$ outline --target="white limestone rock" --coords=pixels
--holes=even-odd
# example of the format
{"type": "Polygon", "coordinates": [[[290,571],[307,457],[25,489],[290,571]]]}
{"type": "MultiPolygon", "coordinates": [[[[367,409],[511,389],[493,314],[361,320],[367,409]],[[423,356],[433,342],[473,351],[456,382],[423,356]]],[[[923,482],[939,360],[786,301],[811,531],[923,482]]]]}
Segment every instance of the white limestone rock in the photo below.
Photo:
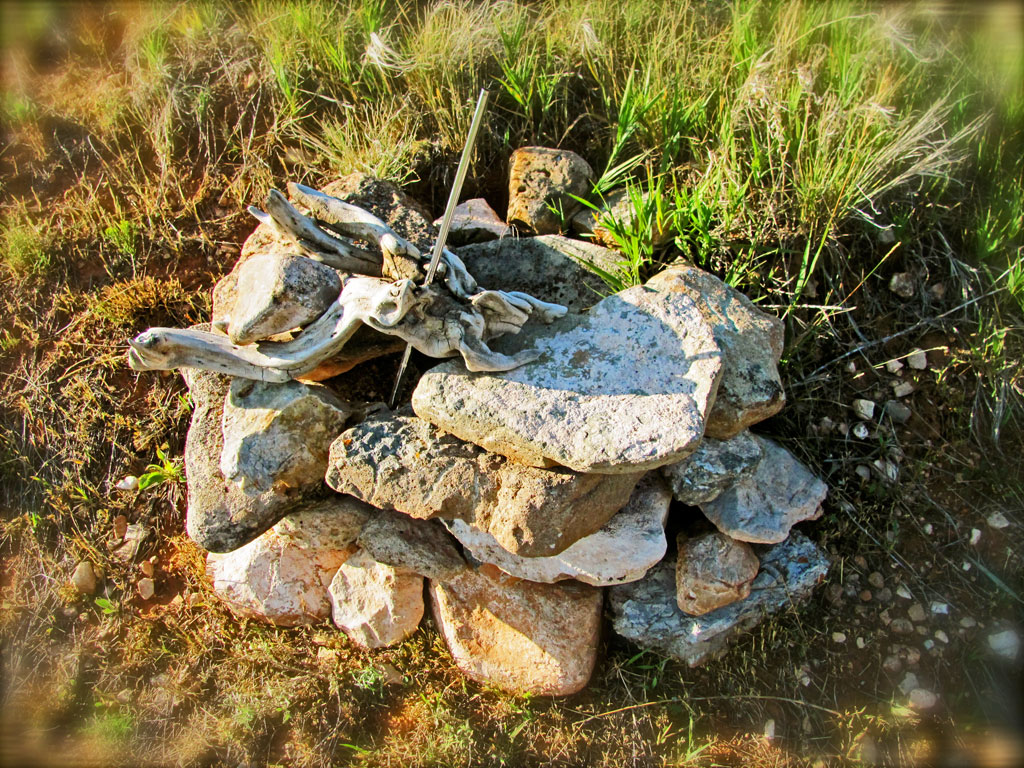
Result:
{"type": "Polygon", "coordinates": [[[747,430],[732,438],[723,440],[707,437],[702,441],[695,452],[680,462],[662,467],[660,471],[668,481],[677,500],[690,505],[697,505],[714,499],[724,490],[754,470],[762,455],[761,445],[747,430]]]}
{"type": "Polygon", "coordinates": [[[715,340],[723,352],[723,371],[717,399],[707,421],[706,436],[721,439],[729,439],[744,429],[777,413],[784,405],[785,397],[777,367],[783,349],[784,327],[780,319],[758,309],[747,297],[709,273],[689,265],[674,265],[653,277],[646,285],[657,290],[688,295],[695,301],[713,330],[715,340]]]}
{"type": "Polygon", "coordinates": [[[754,471],[724,491],[713,500],[699,505],[703,512],[721,532],[735,539],[752,543],[769,544],[783,541],[788,536],[791,527],[800,521],[817,519],[821,514],[821,505],[827,493],[827,486],[786,450],[773,441],[754,435],[762,447],[763,454],[754,471]]]}
{"type": "Polygon", "coordinates": [[[564,696],[581,690],[589,680],[597,659],[603,597],[600,589],[573,582],[542,584],[525,581],[495,581],[481,569],[468,569],[449,582],[429,582],[435,620],[456,664],[462,672],[477,682],[521,693],[548,696],[564,696]]]}
{"type": "Polygon", "coordinates": [[[687,296],[637,286],[602,300],[584,316],[568,316],[532,333],[533,348],[540,354],[538,361],[501,374],[470,374],[460,361],[445,362],[424,374],[413,394],[413,408],[419,416],[452,434],[522,463],[540,467],[558,463],[579,472],[628,473],[651,469],[678,461],[693,452],[703,436],[707,415],[713,405],[722,369],[721,353],[710,328],[694,301],[687,296]]]}
{"type": "Polygon", "coordinates": [[[664,557],[667,547],[664,528],[672,495],[657,475],[649,475],[640,482],[627,505],[617,513],[598,531],[577,541],[558,555],[547,557],[522,557],[505,550],[491,535],[457,519],[447,523],[449,529],[476,560],[496,566],[511,576],[533,582],[550,583],[571,579],[595,586],[606,586],[637,580],[664,557]]]}
{"type": "Polygon", "coordinates": [[[247,544],[226,554],[210,553],[207,557],[207,573],[213,582],[215,591],[235,614],[263,619],[280,626],[293,626],[319,622],[331,615],[328,588],[336,572],[355,550],[353,534],[364,511],[335,505],[320,505],[302,512],[286,524],[281,523],[247,544]]]}
{"type": "Polygon", "coordinates": [[[227,325],[227,333],[233,343],[244,345],[309,324],[321,315],[341,293],[341,279],[334,269],[301,255],[275,252],[256,254],[241,263],[238,269],[235,301],[227,325]]]}
{"type": "Polygon", "coordinates": [[[397,645],[416,630],[424,613],[423,580],[419,575],[378,562],[367,552],[360,550],[337,570],[329,588],[332,621],[360,646],[371,649],[397,645]]]}

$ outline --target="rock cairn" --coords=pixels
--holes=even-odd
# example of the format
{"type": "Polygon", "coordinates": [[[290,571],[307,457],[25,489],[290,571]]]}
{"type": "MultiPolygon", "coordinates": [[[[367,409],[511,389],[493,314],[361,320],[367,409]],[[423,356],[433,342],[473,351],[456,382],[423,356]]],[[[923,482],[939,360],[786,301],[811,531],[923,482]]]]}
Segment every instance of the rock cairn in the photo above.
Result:
{"type": "MultiPolygon", "coordinates": [[[[447,264],[510,299],[505,307],[529,305],[516,326],[499,339],[487,332],[488,353],[528,364],[471,370],[472,356],[452,357],[422,374],[409,404],[392,411],[379,402],[391,381],[367,386],[356,365],[402,348],[403,340],[368,322],[339,350],[288,376],[261,381],[191,362],[182,370],[196,406],[187,440],[188,533],[209,552],[207,567],[217,593],[234,612],[287,626],[329,621],[367,649],[393,645],[417,631],[428,606],[458,668],[477,682],[540,695],[567,695],[584,688],[596,664],[604,617],[623,638],[696,666],[765,617],[807,596],[829,567],[821,549],[791,526],[819,517],[827,488],[784,447],[748,430],[783,407],[784,395],[777,368],[783,342],[783,325],[716,277],[686,264],[673,265],[643,285],[601,298],[602,282],[588,267],[614,268],[619,254],[596,244],[552,234],[549,203],[588,191],[590,168],[580,157],[561,151],[524,147],[513,155],[509,216],[517,235],[480,199],[461,206],[452,238],[459,255],[447,264]],[[542,311],[544,323],[523,324],[530,308],[556,305],[568,311],[542,311]]],[[[343,298],[356,260],[378,247],[381,280],[417,273],[386,233],[426,254],[435,232],[424,210],[388,183],[357,174],[298,196],[295,211],[330,240],[295,233],[267,216],[245,244],[239,264],[215,287],[212,323],[197,332],[223,337],[232,355],[255,347],[267,359],[274,343],[294,344],[343,298]],[[356,207],[388,230],[342,231],[356,242],[341,248],[320,194],[356,207]],[[319,258],[328,249],[346,259],[319,258]]],[[[162,367],[148,359],[142,342],[133,345],[133,367],[162,367]]],[[[457,356],[457,342],[441,351],[457,356]]]]}

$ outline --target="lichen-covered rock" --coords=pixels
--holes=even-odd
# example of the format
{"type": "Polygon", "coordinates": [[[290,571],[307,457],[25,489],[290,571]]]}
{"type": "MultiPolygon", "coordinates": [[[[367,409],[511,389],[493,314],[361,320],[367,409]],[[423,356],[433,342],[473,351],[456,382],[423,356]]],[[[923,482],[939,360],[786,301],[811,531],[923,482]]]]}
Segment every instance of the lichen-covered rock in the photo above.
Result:
{"type": "Polygon", "coordinates": [[[370,649],[395,645],[413,633],[419,625],[424,609],[422,577],[378,562],[368,553],[361,550],[349,559],[337,570],[329,587],[332,621],[357,644],[370,649]]]}
{"type": "MultiPolygon", "coordinates": [[[[484,198],[473,198],[457,205],[454,211],[450,226],[448,242],[455,246],[492,240],[502,237],[510,232],[510,228],[498,216],[484,198]]],[[[443,218],[438,218],[432,224],[439,230],[443,218]]]]}
{"type": "Polygon", "coordinates": [[[546,235],[538,237],[504,238],[500,240],[462,247],[457,252],[479,284],[493,290],[522,291],[542,300],[566,306],[570,313],[577,313],[594,305],[608,292],[606,283],[590,268],[591,264],[606,271],[614,271],[623,258],[620,253],[592,244],[556,235],[546,235]]]}
{"type": "Polygon", "coordinates": [[[677,536],[678,548],[676,571],[677,604],[684,613],[698,616],[746,598],[750,593],[752,583],[758,572],[759,561],[750,545],[730,538],[718,532],[713,532],[690,538],[681,533],[677,536]]]}
{"type": "Polygon", "coordinates": [[[303,509],[286,523],[280,522],[273,528],[247,544],[226,554],[210,553],[207,558],[207,571],[216,592],[235,614],[264,619],[281,627],[320,622],[331,615],[328,588],[336,572],[355,551],[354,534],[364,511],[349,504],[333,501],[303,509]]]}
{"type": "Polygon", "coordinates": [[[697,617],[684,615],[677,603],[675,557],[666,558],[641,580],[609,588],[609,598],[614,630],[619,634],[643,647],[660,652],[695,666],[723,651],[740,633],[757,625],[765,617],[808,597],[827,572],[829,564],[824,552],[805,536],[795,532],[789,539],[768,549],[760,555],[761,571],[755,579],[747,598],[697,617]]]}
{"type": "Polygon", "coordinates": [[[236,298],[228,320],[227,333],[233,343],[243,345],[306,325],[320,316],[338,297],[341,291],[341,279],[334,269],[304,256],[288,253],[259,253],[241,263],[237,276],[236,298]]]}
{"type": "Polygon", "coordinates": [[[371,517],[379,511],[352,497],[339,495],[331,496],[306,503],[277,522],[273,528],[274,534],[284,541],[307,549],[338,550],[350,549],[357,542],[360,532],[371,517]]]}
{"type": "Polygon", "coordinates": [[[652,474],[645,477],[636,488],[628,504],[596,532],[577,541],[560,554],[549,557],[523,557],[505,550],[489,533],[478,530],[459,519],[446,524],[475,560],[496,566],[511,576],[535,582],[550,583],[571,579],[595,586],[608,586],[639,579],[666,554],[667,543],[664,529],[671,497],[663,479],[652,474]]]}
{"type": "Polygon", "coordinates": [[[584,159],[571,151],[539,147],[523,147],[514,151],[510,159],[508,223],[538,234],[555,234],[562,228],[562,218],[551,210],[561,210],[567,221],[581,205],[571,196],[586,196],[590,191],[590,184],[595,173],[584,159]]]}
{"type": "Polygon", "coordinates": [[[784,540],[794,524],[804,520],[817,519],[821,513],[821,504],[827,493],[827,486],[786,450],[773,441],[757,436],[753,436],[762,447],[762,457],[753,471],[725,490],[713,500],[700,505],[703,512],[719,530],[732,538],[753,543],[770,544],[784,540]]]}
{"type": "Polygon", "coordinates": [[[717,440],[706,436],[695,452],[680,462],[662,467],[661,472],[669,482],[676,499],[686,504],[695,505],[713,500],[724,490],[754,470],[762,455],[761,445],[750,433],[745,431],[728,440],[717,440]]]}
{"type": "Polygon", "coordinates": [[[602,300],[585,315],[571,315],[535,330],[530,341],[540,355],[537,361],[500,374],[470,374],[460,361],[446,362],[427,372],[420,380],[411,401],[417,415],[463,439],[520,462],[536,466],[564,465],[579,472],[628,473],[651,469],[680,460],[696,450],[717,391],[722,368],[721,353],[697,304],[687,296],[637,286],[602,300]]]}
{"type": "Polygon", "coordinates": [[[596,663],[602,605],[602,590],[577,583],[539,584],[526,581],[499,583],[478,570],[468,569],[450,582],[429,582],[435,620],[459,670],[477,682],[523,693],[548,696],[560,696],[577,692],[585,686],[596,663]]]}
{"type": "Polygon", "coordinates": [[[722,351],[724,369],[716,401],[707,422],[706,436],[727,440],[750,426],[777,413],[784,405],[785,397],[777,367],[783,349],[784,329],[781,320],[760,310],[746,297],[711,274],[690,265],[674,265],[650,279],[646,286],[662,291],[687,295],[697,303],[713,330],[714,337],[722,351]]]}
{"type": "MultiPolygon", "coordinates": [[[[321,436],[322,445],[308,442],[305,424],[287,417],[265,436],[251,430],[243,415],[232,415],[232,428],[225,440],[224,415],[232,380],[226,376],[185,368],[183,374],[190,388],[194,409],[184,451],[188,496],[186,527],[190,537],[205,549],[215,552],[229,552],[251,541],[323,486],[316,472],[323,472],[330,440],[341,428],[346,410],[312,395],[319,405],[309,402],[297,410],[321,421],[309,434],[321,436]],[[226,444],[229,450],[225,463],[230,475],[221,472],[226,444]],[[282,483],[275,476],[275,469],[282,469],[282,483]]],[[[307,399],[305,385],[286,389],[301,400],[307,399]]],[[[255,417],[268,422],[276,420],[274,413],[267,411],[255,417]]],[[[241,404],[236,400],[233,409],[241,410],[247,400],[243,395],[241,404]]],[[[265,388],[282,385],[258,385],[265,388]]]]}
{"type": "Polygon", "coordinates": [[[578,474],[564,469],[549,470],[517,464],[450,435],[404,409],[395,413],[383,412],[369,417],[357,426],[344,432],[332,445],[326,482],[337,491],[353,495],[380,509],[394,509],[416,518],[463,519],[493,536],[505,549],[526,557],[553,555],[570,546],[573,542],[596,531],[626,504],[642,473],[615,475],[578,474]]]}
{"type": "Polygon", "coordinates": [[[468,566],[451,537],[437,521],[415,519],[401,513],[384,510],[375,510],[363,527],[358,538],[358,545],[376,561],[400,570],[442,581],[452,578],[468,566]]]}
{"type": "Polygon", "coordinates": [[[279,384],[234,379],[224,404],[223,423],[224,444],[219,467],[225,479],[238,485],[243,491],[257,493],[273,489],[308,488],[318,486],[324,477],[330,445],[351,413],[351,409],[324,386],[290,382],[279,384]]]}

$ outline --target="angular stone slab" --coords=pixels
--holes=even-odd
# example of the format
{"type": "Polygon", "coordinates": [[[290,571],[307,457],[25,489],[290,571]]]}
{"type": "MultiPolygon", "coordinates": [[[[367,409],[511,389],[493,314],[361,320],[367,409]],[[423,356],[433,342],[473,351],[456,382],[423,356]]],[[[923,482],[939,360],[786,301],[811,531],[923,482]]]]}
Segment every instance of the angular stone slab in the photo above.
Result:
{"type": "Polygon", "coordinates": [[[297,382],[265,383],[240,378],[233,380],[224,403],[223,420],[223,445],[219,469],[226,480],[234,483],[247,493],[318,487],[323,479],[331,444],[351,414],[351,409],[324,386],[297,382]]]}
{"type": "Polygon", "coordinates": [[[663,480],[655,475],[648,475],[640,482],[626,507],[617,513],[598,531],[577,541],[560,554],[550,557],[521,557],[506,550],[489,534],[479,530],[458,519],[447,523],[449,529],[476,560],[496,566],[511,576],[533,582],[552,583],[572,579],[595,586],[608,586],[639,579],[666,554],[667,544],[664,528],[666,523],[671,496],[663,480]]]}
{"type": "Polygon", "coordinates": [[[695,452],[680,462],[662,467],[661,472],[671,485],[674,497],[685,504],[695,505],[713,500],[724,490],[754,470],[762,455],[761,444],[746,430],[728,441],[705,437],[695,452]]]}
{"type": "Polygon", "coordinates": [[[580,472],[631,473],[677,462],[694,451],[703,435],[706,417],[713,404],[722,368],[721,353],[699,308],[689,297],[638,286],[602,300],[584,316],[568,316],[538,332],[532,343],[541,356],[537,361],[501,374],[470,374],[460,361],[447,362],[425,373],[414,392],[412,404],[417,415],[463,439],[534,467],[557,463],[580,472]]]}
{"type": "Polygon", "coordinates": [[[435,620],[459,670],[477,682],[517,692],[548,696],[568,695],[582,689],[588,682],[596,662],[602,611],[602,590],[573,582],[548,585],[522,581],[510,584],[496,582],[478,570],[468,569],[448,583],[429,582],[435,620]]]}
{"type": "Polygon", "coordinates": [[[423,581],[420,576],[378,562],[366,552],[361,550],[345,562],[337,571],[329,587],[332,621],[360,646],[371,649],[395,645],[416,631],[424,612],[423,581]]]}
{"type": "Polygon", "coordinates": [[[676,587],[678,607],[688,615],[699,616],[748,597],[759,568],[759,562],[750,545],[730,538],[719,532],[712,532],[688,539],[682,532],[677,537],[676,587]]]}
{"type": "Polygon", "coordinates": [[[320,188],[323,193],[364,209],[383,221],[399,235],[413,244],[424,254],[429,254],[436,235],[431,219],[426,208],[392,183],[361,172],[355,172],[332,182],[320,188]]]}
{"type": "Polygon", "coordinates": [[[457,252],[480,285],[492,290],[523,291],[541,300],[566,306],[570,313],[578,313],[596,304],[609,290],[604,282],[588,265],[593,264],[606,271],[615,271],[623,258],[620,253],[592,244],[556,235],[546,235],[537,237],[507,237],[500,240],[461,247],[457,252]]]}
{"type": "Polygon", "coordinates": [[[224,404],[230,384],[228,377],[194,369],[182,369],[182,375],[189,387],[194,409],[184,448],[184,466],[188,491],[186,526],[188,535],[200,546],[212,552],[230,552],[253,540],[308,497],[308,488],[270,489],[255,493],[246,493],[239,484],[226,480],[220,470],[220,460],[224,443],[222,427],[224,404]]]}
{"type": "Polygon", "coordinates": [[[213,583],[215,591],[235,614],[263,619],[280,626],[294,626],[319,622],[331,615],[328,587],[338,569],[357,550],[345,532],[352,529],[351,511],[334,506],[305,509],[279,531],[276,526],[249,543],[227,554],[208,553],[207,572],[213,583]],[[301,536],[294,535],[297,530],[302,530],[301,536]]]}
{"type": "Polygon", "coordinates": [[[518,464],[444,432],[405,409],[394,413],[384,412],[370,416],[352,429],[345,431],[332,445],[326,482],[335,490],[352,495],[382,509],[393,509],[417,518],[462,519],[494,537],[505,549],[525,557],[554,555],[597,530],[627,503],[642,473],[615,475],[579,474],[563,469],[542,469],[518,464]]]}
{"type": "Polygon", "coordinates": [[[510,159],[509,180],[509,202],[506,220],[511,224],[522,227],[537,234],[556,234],[562,225],[562,218],[551,209],[560,209],[564,216],[570,217],[581,205],[573,198],[587,195],[590,191],[590,182],[594,175],[593,170],[583,158],[571,151],[541,147],[523,147],[514,151],[510,159]]]}
{"type": "Polygon", "coordinates": [[[753,436],[761,446],[763,454],[754,471],[724,491],[713,500],[700,505],[701,510],[718,529],[732,538],[752,543],[771,544],[784,540],[793,525],[804,520],[817,519],[821,514],[821,505],[827,493],[828,487],[785,449],[769,439],[753,436]]]}
{"type": "MultiPolygon", "coordinates": [[[[449,232],[449,244],[456,246],[497,239],[510,233],[510,229],[483,198],[473,198],[457,205],[454,210],[449,232]]],[[[443,217],[435,220],[432,225],[438,230],[441,225],[443,217]]]]}
{"type": "Polygon", "coordinates": [[[610,588],[609,599],[614,631],[643,647],[657,651],[695,666],[724,651],[729,644],[743,632],[759,624],[766,615],[776,613],[808,597],[827,572],[830,563],[821,549],[802,534],[795,532],[790,538],[761,554],[761,571],[753,583],[749,597],[698,617],[687,616],[679,608],[676,601],[675,557],[666,558],[642,580],[610,588]]]}
{"type": "Polygon", "coordinates": [[[454,577],[468,566],[456,547],[452,538],[438,522],[415,519],[401,513],[376,509],[360,532],[358,539],[359,546],[378,562],[436,580],[447,580],[454,577]]]}
{"type": "Polygon", "coordinates": [[[348,549],[354,546],[365,523],[378,511],[353,497],[334,495],[323,499],[306,503],[277,522],[272,530],[282,541],[309,549],[348,549]]]}
{"type": "Polygon", "coordinates": [[[279,334],[310,323],[321,315],[340,295],[342,284],[339,275],[334,269],[304,256],[288,253],[259,253],[242,262],[238,270],[235,302],[230,314],[227,333],[233,343],[243,345],[279,334]]]}
{"type": "Polygon", "coordinates": [[[777,413],[784,405],[785,397],[777,367],[783,349],[784,327],[781,320],[758,309],[747,297],[709,273],[689,265],[674,265],[650,279],[646,285],[657,290],[688,295],[697,303],[714,332],[715,340],[722,349],[724,369],[717,399],[707,422],[706,436],[726,440],[744,429],[777,413]]]}

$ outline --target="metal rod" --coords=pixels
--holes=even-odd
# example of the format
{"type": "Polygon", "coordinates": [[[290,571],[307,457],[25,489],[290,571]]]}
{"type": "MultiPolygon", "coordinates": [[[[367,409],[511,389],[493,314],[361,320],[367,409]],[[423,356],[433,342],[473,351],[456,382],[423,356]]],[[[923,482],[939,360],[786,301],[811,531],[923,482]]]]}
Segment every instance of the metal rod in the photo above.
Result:
{"type": "MultiPolygon", "coordinates": [[[[481,89],[463,150],[435,244],[423,287],[428,286],[432,283],[445,247],[455,209],[457,205],[468,169],[473,149],[482,120],[489,94],[486,89],[481,89]]],[[[389,404],[393,409],[409,361],[412,349],[411,343],[407,343],[393,387],[389,404]]]]}

